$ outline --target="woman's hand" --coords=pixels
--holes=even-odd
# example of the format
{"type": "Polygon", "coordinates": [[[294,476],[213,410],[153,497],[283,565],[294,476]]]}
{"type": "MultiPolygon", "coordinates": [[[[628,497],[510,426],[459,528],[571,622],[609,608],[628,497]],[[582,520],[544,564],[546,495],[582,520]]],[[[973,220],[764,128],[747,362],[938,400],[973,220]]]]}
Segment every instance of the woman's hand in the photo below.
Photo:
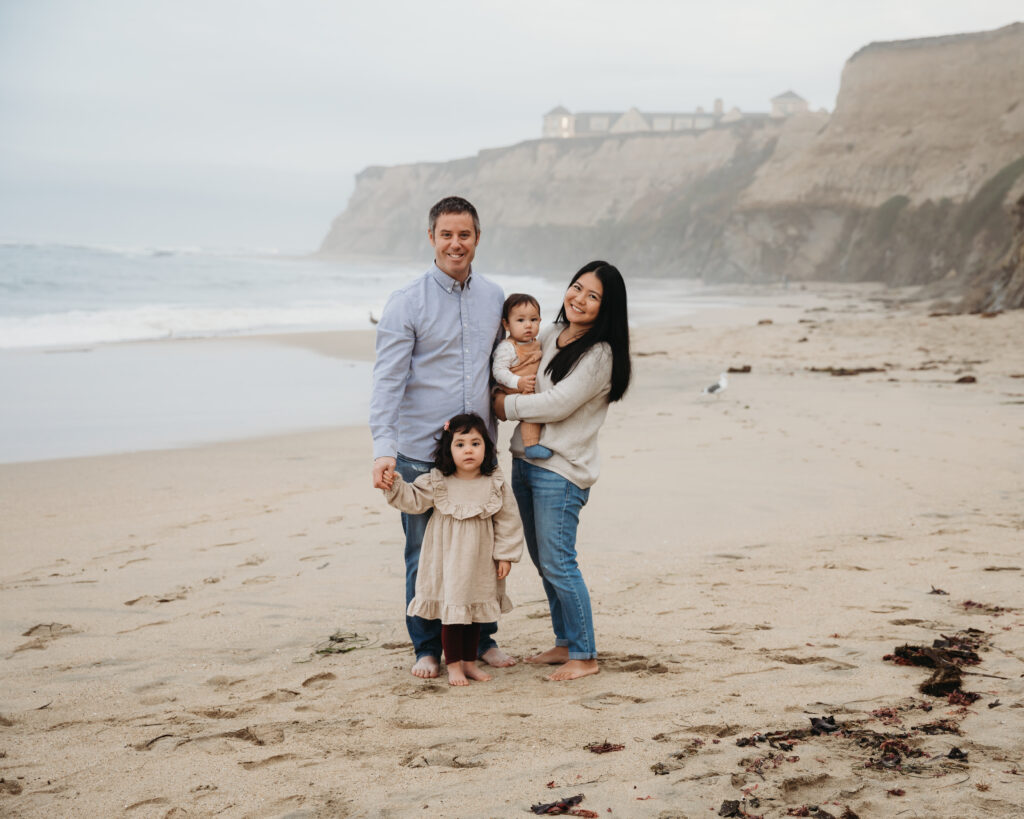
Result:
{"type": "Polygon", "coordinates": [[[496,418],[502,421],[507,421],[504,408],[505,398],[505,394],[501,392],[497,392],[494,396],[493,407],[493,411],[496,418]]]}
{"type": "Polygon", "coordinates": [[[497,560],[497,578],[500,580],[508,576],[511,568],[511,562],[504,560],[497,560]]]}

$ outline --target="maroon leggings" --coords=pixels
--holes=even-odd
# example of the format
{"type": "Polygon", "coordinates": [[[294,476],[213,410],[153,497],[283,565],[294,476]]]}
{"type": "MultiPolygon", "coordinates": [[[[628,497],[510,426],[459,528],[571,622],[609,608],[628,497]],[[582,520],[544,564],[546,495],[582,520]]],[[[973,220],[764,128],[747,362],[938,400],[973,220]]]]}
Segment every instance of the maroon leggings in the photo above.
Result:
{"type": "Polygon", "coordinates": [[[443,649],[446,663],[450,665],[460,661],[475,661],[477,657],[477,649],[479,637],[480,623],[454,624],[442,625],[441,636],[443,649]]]}

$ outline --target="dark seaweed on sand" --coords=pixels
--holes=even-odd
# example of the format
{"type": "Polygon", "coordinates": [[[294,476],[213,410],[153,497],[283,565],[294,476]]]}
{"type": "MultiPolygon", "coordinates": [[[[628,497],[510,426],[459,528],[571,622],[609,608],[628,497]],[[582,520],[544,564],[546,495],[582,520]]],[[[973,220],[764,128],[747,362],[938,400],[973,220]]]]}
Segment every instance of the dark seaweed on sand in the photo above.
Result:
{"type": "Polygon", "coordinates": [[[943,635],[941,639],[936,639],[931,646],[912,645],[906,644],[896,648],[892,654],[885,655],[882,659],[902,665],[911,665],[932,668],[933,672],[929,678],[919,685],[921,693],[937,697],[950,697],[951,704],[968,704],[976,700],[979,696],[962,691],[962,666],[975,665],[982,662],[977,650],[984,648],[987,642],[985,632],[971,628],[951,636],[943,635]]]}
{"type": "Polygon", "coordinates": [[[534,814],[541,815],[559,815],[568,813],[571,809],[580,804],[584,798],[584,794],[580,793],[575,796],[561,799],[551,803],[539,803],[531,806],[531,810],[534,814]]]}
{"type": "Polygon", "coordinates": [[[612,744],[606,740],[602,743],[591,743],[583,747],[592,753],[601,754],[623,750],[625,745],[619,744],[612,744]]]}

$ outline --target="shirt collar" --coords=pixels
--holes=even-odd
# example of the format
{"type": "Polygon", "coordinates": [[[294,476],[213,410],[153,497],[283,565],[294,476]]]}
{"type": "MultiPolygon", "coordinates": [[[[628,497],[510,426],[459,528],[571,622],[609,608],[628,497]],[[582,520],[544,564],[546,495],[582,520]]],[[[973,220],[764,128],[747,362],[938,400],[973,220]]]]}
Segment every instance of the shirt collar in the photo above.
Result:
{"type": "MultiPolygon", "coordinates": [[[[456,280],[442,271],[435,263],[432,267],[430,272],[434,279],[447,293],[451,294],[454,290],[456,285],[459,284],[456,280]]],[[[470,272],[462,286],[464,290],[469,289],[473,275],[471,268],[470,272]]]]}

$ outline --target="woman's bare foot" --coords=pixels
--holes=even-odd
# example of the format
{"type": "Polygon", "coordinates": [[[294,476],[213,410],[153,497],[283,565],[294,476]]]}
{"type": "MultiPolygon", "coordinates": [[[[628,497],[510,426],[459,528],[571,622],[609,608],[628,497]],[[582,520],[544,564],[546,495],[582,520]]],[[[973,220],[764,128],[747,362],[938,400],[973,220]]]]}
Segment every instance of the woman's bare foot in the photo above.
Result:
{"type": "Polygon", "coordinates": [[[569,658],[568,646],[557,646],[539,654],[526,658],[524,662],[536,664],[559,664],[567,662],[569,658]]]}
{"type": "Polygon", "coordinates": [[[417,660],[411,670],[412,675],[421,678],[436,678],[439,673],[439,664],[438,659],[430,655],[425,655],[417,660]]]}
{"type": "Polygon", "coordinates": [[[482,654],[480,658],[489,666],[501,668],[514,666],[518,661],[514,658],[506,653],[497,646],[493,646],[482,654]]]}
{"type": "Polygon", "coordinates": [[[560,681],[571,680],[599,673],[598,661],[594,659],[588,660],[569,660],[557,669],[550,675],[546,679],[554,681],[560,681]]]}
{"type": "Polygon", "coordinates": [[[467,661],[462,661],[462,670],[465,676],[472,680],[484,682],[492,680],[492,676],[476,666],[475,662],[467,661]]]}
{"type": "Polygon", "coordinates": [[[468,686],[469,682],[464,671],[464,663],[461,661],[454,663],[447,663],[448,684],[452,686],[468,686]]]}

